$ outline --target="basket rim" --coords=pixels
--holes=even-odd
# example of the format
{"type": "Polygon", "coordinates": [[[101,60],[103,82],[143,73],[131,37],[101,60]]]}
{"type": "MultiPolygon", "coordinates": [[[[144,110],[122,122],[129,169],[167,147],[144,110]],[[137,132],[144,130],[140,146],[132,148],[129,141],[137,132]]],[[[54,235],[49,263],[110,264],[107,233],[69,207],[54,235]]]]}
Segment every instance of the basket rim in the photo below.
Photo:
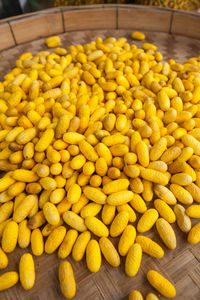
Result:
{"type": "Polygon", "coordinates": [[[159,7],[129,4],[100,4],[98,5],[66,6],[51,8],[35,12],[28,13],[0,20],[0,33],[3,42],[0,46],[0,51],[14,47],[17,45],[44,37],[72,31],[107,29],[121,29],[130,29],[165,32],[171,34],[176,34],[194,38],[200,38],[200,14],[189,11],[181,11],[179,10],[159,7]],[[56,27],[51,25],[51,19],[54,18],[53,22],[56,27]],[[38,27],[42,25],[43,31],[38,27]],[[91,18],[94,14],[95,18],[91,18]],[[84,24],[80,24],[82,20],[84,24]],[[183,26],[187,23],[187,27],[183,26]],[[31,23],[35,20],[34,24],[31,23]],[[134,17],[136,17],[136,22],[134,17]]]}

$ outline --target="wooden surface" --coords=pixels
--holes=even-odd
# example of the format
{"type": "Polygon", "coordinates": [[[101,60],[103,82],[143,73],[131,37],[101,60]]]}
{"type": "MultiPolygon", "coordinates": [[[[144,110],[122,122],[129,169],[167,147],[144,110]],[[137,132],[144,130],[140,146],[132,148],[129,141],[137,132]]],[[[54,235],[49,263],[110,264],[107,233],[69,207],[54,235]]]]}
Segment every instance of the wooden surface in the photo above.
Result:
{"type": "Polygon", "coordinates": [[[53,13],[48,15],[44,14],[44,15],[33,16],[26,19],[13,20],[11,23],[13,35],[14,35],[16,43],[19,44],[34,40],[38,38],[38,36],[41,37],[49,35],[55,35],[61,33],[63,30],[62,17],[60,13],[55,12],[53,13]],[[34,28],[34,30],[31,29],[34,28]]]}
{"type": "Polygon", "coordinates": [[[15,41],[11,32],[10,27],[8,23],[5,23],[0,25],[0,30],[1,44],[0,49],[4,49],[9,48],[15,46],[15,41]]]}
{"type": "Polygon", "coordinates": [[[94,23],[95,25],[95,29],[115,29],[117,25],[116,14],[116,9],[114,8],[109,8],[111,9],[106,9],[102,10],[96,9],[87,10],[79,11],[81,10],[73,11],[65,11],[63,12],[65,31],[73,31],[78,29],[79,30],[93,30],[94,28],[94,23]],[[89,22],[87,21],[90,20],[89,22]]]}
{"type": "MultiPolygon", "coordinates": [[[[101,269],[97,274],[93,274],[88,271],[85,262],[85,258],[80,262],[74,262],[70,255],[69,259],[72,263],[74,269],[77,286],[77,293],[74,300],[128,300],[128,295],[132,289],[139,289],[145,295],[149,292],[155,292],[148,283],[146,279],[146,274],[149,269],[153,269],[157,270],[175,284],[177,292],[176,300],[200,300],[200,245],[192,246],[186,242],[186,235],[179,230],[175,224],[172,224],[177,236],[177,249],[173,251],[166,248],[160,239],[154,227],[147,235],[162,245],[165,251],[165,256],[161,259],[154,259],[143,253],[143,255],[141,267],[137,275],[133,279],[126,276],[124,270],[124,259],[121,260],[121,265],[118,269],[110,266],[103,260],[101,269]]],[[[66,299],[61,294],[58,281],[58,267],[60,262],[56,253],[52,255],[43,254],[41,257],[35,257],[36,279],[35,285],[33,289],[29,291],[23,290],[19,283],[12,288],[4,292],[0,292],[0,300],[53,300],[57,299],[62,300],[66,299]]],[[[163,26],[161,32],[146,32],[148,42],[155,43],[163,54],[165,60],[172,58],[176,59],[178,62],[182,62],[188,58],[200,54],[200,40],[182,36],[168,34],[169,30],[181,30],[181,18],[179,18],[177,27],[169,26],[168,28],[163,26]]],[[[9,23],[11,27],[16,29],[15,36],[15,42],[18,33],[18,42],[29,41],[29,42],[17,46],[0,52],[0,74],[1,78],[14,66],[14,62],[20,54],[26,51],[30,51],[34,54],[38,51],[46,49],[44,38],[32,41],[27,38],[28,29],[25,29],[21,26],[23,18],[17,18],[17,19],[0,24],[0,31],[2,26],[9,23]]],[[[63,46],[66,47],[72,44],[80,44],[88,42],[99,36],[103,38],[110,36],[121,37],[121,36],[130,37],[131,30],[118,30],[111,29],[107,30],[96,30],[69,32],[60,34],[62,41],[63,46]]],[[[18,270],[18,265],[20,257],[24,252],[29,252],[30,248],[24,250],[17,248],[14,252],[8,255],[9,261],[9,267],[5,270],[18,270]]],[[[45,27],[40,36],[50,35],[50,31],[53,30],[51,25],[48,25],[49,20],[43,19],[45,27]]],[[[41,20],[41,16],[32,14],[30,18],[34,19],[41,20]]],[[[59,25],[60,33],[70,27],[59,25]]],[[[63,9],[64,17],[64,24],[67,24],[68,17],[63,9]]],[[[57,11],[48,10],[45,14],[57,14],[57,11]]],[[[110,6],[108,10],[111,15],[113,14],[113,8],[110,6]]],[[[31,39],[36,39],[38,36],[31,33],[31,39]]],[[[188,37],[195,32],[187,32],[188,37]]],[[[193,21],[197,16],[190,15],[193,21]]],[[[130,28],[134,30],[135,26],[130,24],[130,28]]],[[[115,246],[118,242],[118,239],[114,239],[115,246]]],[[[11,44],[6,48],[13,46],[13,39],[11,44]]],[[[101,10],[91,7],[91,10],[101,10]]],[[[105,28],[102,23],[98,26],[105,28]]],[[[24,19],[28,22],[29,16],[24,19]]],[[[142,42],[137,42],[138,47],[142,42]]],[[[159,299],[165,299],[161,295],[159,299]]],[[[125,23],[127,18],[123,17],[125,23]]],[[[195,19],[195,23],[200,21],[195,19]]],[[[178,33],[183,35],[183,31],[178,33]]],[[[168,11],[163,14],[169,14],[168,11]]],[[[125,8],[130,11],[129,7],[125,8]]],[[[3,269],[0,274],[4,273],[3,269]]],[[[74,12],[73,16],[77,16],[74,12]]],[[[31,23],[29,19],[29,27],[31,23]]],[[[35,25],[37,28],[37,21],[35,25]]],[[[129,20],[130,23],[132,16],[129,20]]]]}
{"type": "Polygon", "coordinates": [[[174,14],[173,16],[173,20],[172,24],[171,29],[172,34],[181,34],[195,38],[199,38],[200,36],[200,25],[199,20],[200,22],[200,16],[192,16],[188,15],[187,18],[188,19],[185,19],[185,15],[180,13],[181,14],[174,14]]]}
{"type": "Polygon", "coordinates": [[[27,14],[14,17],[3,20],[0,20],[0,37],[1,35],[0,51],[22,43],[35,40],[49,35],[72,31],[87,30],[114,29],[135,29],[171,33],[196,38],[200,38],[200,16],[194,13],[189,12],[187,13],[169,9],[155,8],[147,6],[138,5],[118,5],[113,4],[109,5],[94,5],[74,7],[66,7],[49,9],[34,13],[27,14]]]}
{"type": "Polygon", "coordinates": [[[172,12],[168,10],[160,12],[159,10],[151,10],[153,11],[145,10],[139,10],[139,9],[135,11],[133,10],[129,10],[128,11],[126,7],[122,8],[118,11],[118,24],[119,28],[126,29],[135,28],[133,29],[141,30],[148,29],[149,31],[166,32],[170,32],[171,22],[172,16],[172,12]]]}

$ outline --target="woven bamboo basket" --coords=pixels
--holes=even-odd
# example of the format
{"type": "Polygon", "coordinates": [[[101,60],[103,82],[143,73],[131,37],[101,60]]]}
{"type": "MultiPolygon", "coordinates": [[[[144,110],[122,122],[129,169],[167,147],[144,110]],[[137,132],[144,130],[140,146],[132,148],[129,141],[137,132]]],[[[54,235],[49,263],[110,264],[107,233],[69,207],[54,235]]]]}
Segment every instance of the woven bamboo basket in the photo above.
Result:
{"type": "MultiPolygon", "coordinates": [[[[110,36],[120,37],[125,36],[131,43],[130,34],[132,30],[140,30],[146,33],[147,41],[155,43],[164,56],[164,60],[172,58],[179,62],[184,62],[187,58],[200,55],[200,16],[194,13],[188,13],[164,9],[130,5],[90,5],[92,6],[72,7],[51,9],[7,19],[0,21],[0,79],[13,67],[16,59],[24,52],[29,51],[34,54],[39,51],[47,49],[45,42],[45,37],[53,35],[60,35],[63,47],[67,47],[71,44],[80,44],[89,42],[99,36],[103,38],[110,36]]],[[[177,235],[177,248],[173,251],[166,248],[161,242],[154,229],[147,235],[162,244],[165,251],[163,259],[154,259],[144,254],[141,267],[137,275],[132,278],[125,275],[123,258],[120,268],[114,268],[110,266],[103,260],[102,267],[97,274],[90,273],[87,269],[85,261],[75,262],[69,257],[74,269],[77,286],[77,292],[74,300],[126,300],[131,290],[138,289],[145,295],[153,290],[147,282],[146,274],[149,269],[157,270],[175,284],[177,292],[176,300],[200,300],[200,245],[192,246],[186,242],[186,235],[179,230],[175,224],[172,225],[177,235]]],[[[0,293],[0,300],[64,300],[59,288],[58,275],[58,266],[60,262],[56,253],[52,255],[44,254],[40,257],[35,257],[36,279],[34,288],[29,291],[23,290],[19,283],[12,288],[0,293]]],[[[18,270],[19,257],[25,252],[29,252],[30,248],[24,250],[17,248],[14,252],[8,255],[9,261],[8,270],[18,270]]],[[[141,46],[141,42],[136,42],[137,46],[141,46]]],[[[165,299],[161,295],[159,299],[165,299]]],[[[114,240],[116,246],[118,241],[114,240]]]]}

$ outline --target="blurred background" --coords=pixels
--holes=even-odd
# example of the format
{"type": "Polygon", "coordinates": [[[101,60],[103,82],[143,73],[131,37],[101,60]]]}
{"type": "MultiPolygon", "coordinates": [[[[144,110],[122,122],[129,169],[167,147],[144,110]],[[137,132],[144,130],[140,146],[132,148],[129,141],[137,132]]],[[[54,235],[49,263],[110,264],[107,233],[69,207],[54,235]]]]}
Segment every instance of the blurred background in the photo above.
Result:
{"type": "Polygon", "coordinates": [[[100,4],[113,3],[134,4],[151,5],[155,6],[166,7],[173,9],[180,9],[185,10],[194,11],[198,12],[200,8],[200,0],[131,0],[105,0],[107,1],[101,0],[0,0],[0,18],[6,18],[12,16],[18,15],[24,13],[30,12],[52,7],[57,7],[67,5],[79,5],[100,4]]]}

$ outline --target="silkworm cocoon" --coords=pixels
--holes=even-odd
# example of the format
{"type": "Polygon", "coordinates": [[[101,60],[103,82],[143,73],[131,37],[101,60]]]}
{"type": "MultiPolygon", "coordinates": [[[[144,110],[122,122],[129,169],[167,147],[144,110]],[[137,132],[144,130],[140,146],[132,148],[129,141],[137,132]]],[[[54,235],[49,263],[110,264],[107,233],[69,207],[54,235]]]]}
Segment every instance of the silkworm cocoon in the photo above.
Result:
{"type": "Polygon", "coordinates": [[[79,133],[75,132],[67,132],[63,135],[63,139],[66,143],[75,145],[79,143],[80,142],[85,139],[85,136],[79,133]]]}
{"type": "Polygon", "coordinates": [[[67,299],[70,299],[74,297],[76,293],[76,285],[73,270],[71,265],[68,261],[64,261],[60,263],[59,268],[59,275],[60,287],[63,294],[67,299]]]}
{"type": "Polygon", "coordinates": [[[170,223],[174,223],[176,221],[176,217],[173,211],[167,203],[162,200],[158,199],[157,198],[154,202],[154,206],[160,215],[162,217],[167,221],[170,223]]]}
{"type": "Polygon", "coordinates": [[[8,189],[11,185],[15,183],[15,179],[9,176],[5,176],[1,178],[0,179],[0,192],[2,192],[8,189]]]}
{"type": "MultiPolygon", "coordinates": [[[[79,214],[81,210],[87,205],[89,201],[85,196],[86,195],[82,194],[79,200],[79,201],[72,205],[72,210],[73,212],[78,214],[78,212],[79,214]]],[[[68,209],[66,210],[66,208],[63,212],[67,211],[68,209]]]]}
{"type": "Polygon", "coordinates": [[[11,201],[9,201],[1,205],[0,210],[0,223],[1,223],[8,219],[11,215],[13,211],[13,202],[11,201]]]}
{"type": "Polygon", "coordinates": [[[170,163],[168,162],[175,160],[181,153],[181,149],[179,147],[173,146],[169,148],[162,154],[161,159],[163,161],[166,163],[170,163]]]}
{"type": "Polygon", "coordinates": [[[158,184],[154,185],[154,191],[159,198],[165,202],[170,205],[173,205],[177,203],[175,202],[177,202],[175,197],[173,193],[166,187],[158,184]]]}
{"type": "Polygon", "coordinates": [[[200,188],[194,183],[192,183],[188,185],[187,184],[186,189],[190,194],[196,202],[200,203],[200,188]]]}
{"type": "Polygon", "coordinates": [[[101,266],[101,252],[99,244],[96,240],[92,239],[93,240],[90,240],[87,246],[86,251],[86,261],[88,269],[92,272],[98,272],[101,266]]]}
{"type": "Polygon", "coordinates": [[[125,204],[123,205],[118,205],[117,208],[118,212],[120,212],[124,211],[128,212],[129,216],[129,222],[131,222],[131,223],[136,221],[136,215],[134,211],[129,204],[125,204]]]}
{"type": "MultiPolygon", "coordinates": [[[[141,32],[135,32],[137,31],[133,32],[132,31],[131,37],[135,40],[140,40],[140,41],[145,39],[145,34],[141,32]]],[[[128,299],[131,300],[142,300],[142,297],[141,299],[137,299],[133,298],[134,299],[128,299]]]]}
{"type": "Polygon", "coordinates": [[[76,230],[72,229],[70,229],[66,234],[62,243],[59,248],[58,253],[58,257],[62,259],[63,259],[70,255],[71,252],[75,242],[78,236],[78,232],[76,230]]]}
{"type": "Polygon", "coordinates": [[[46,150],[51,143],[53,139],[54,135],[54,130],[51,128],[47,128],[49,129],[46,129],[35,146],[35,151],[40,152],[42,152],[46,150]]]}
{"type": "Polygon", "coordinates": [[[79,200],[81,196],[81,189],[79,185],[77,184],[72,184],[69,189],[67,194],[67,198],[70,203],[73,204],[79,201],[79,200]]]}
{"type": "Polygon", "coordinates": [[[128,154],[129,149],[128,146],[127,146],[123,144],[118,144],[113,146],[112,147],[111,145],[110,150],[113,156],[124,156],[127,152],[128,154]]]}
{"type": "Polygon", "coordinates": [[[155,162],[151,162],[148,167],[148,168],[156,170],[164,173],[165,172],[167,171],[168,167],[166,163],[162,161],[153,161],[155,162]]]}
{"type": "Polygon", "coordinates": [[[1,275],[0,276],[0,291],[6,290],[7,289],[13,286],[18,282],[19,278],[19,277],[18,273],[13,271],[9,271],[9,272],[4,273],[1,275]]]}
{"type": "Polygon", "coordinates": [[[133,178],[137,178],[139,176],[140,172],[140,170],[137,166],[133,165],[128,165],[124,167],[123,170],[125,174],[129,177],[133,178]]]}
{"type": "Polygon", "coordinates": [[[172,192],[177,199],[177,200],[183,204],[189,204],[193,203],[193,198],[191,194],[183,187],[177,184],[171,184],[170,187],[171,192],[172,192]]]}
{"type": "Polygon", "coordinates": [[[100,157],[96,162],[96,167],[95,165],[96,171],[96,173],[101,176],[105,176],[107,172],[108,166],[107,167],[107,163],[105,159],[106,158],[100,157]]]}
{"type": "Polygon", "coordinates": [[[170,106],[170,101],[169,97],[165,91],[161,90],[158,94],[158,103],[160,107],[161,110],[165,111],[169,110],[170,106]]]}
{"type": "Polygon", "coordinates": [[[99,204],[105,204],[106,202],[106,198],[107,198],[105,194],[103,192],[96,188],[88,186],[86,186],[85,188],[84,186],[83,192],[84,194],[88,199],[93,201],[99,204]]]}
{"type": "Polygon", "coordinates": [[[98,155],[93,147],[89,143],[84,140],[83,140],[79,142],[79,146],[80,150],[82,153],[87,159],[87,160],[95,162],[98,158],[98,155]]]}
{"type": "Polygon", "coordinates": [[[138,291],[137,290],[133,290],[130,294],[129,296],[129,300],[143,300],[143,298],[142,294],[138,291]]]}
{"type": "Polygon", "coordinates": [[[148,293],[146,297],[146,300],[159,300],[159,299],[156,295],[152,293],[148,293]]]}
{"type": "Polygon", "coordinates": [[[56,225],[58,224],[60,220],[60,216],[58,211],[56,207],[53,203],[48,202],[44,204],[43,208],[43,212],[46,219],[48,223],[52,225],[56,225]]]}
{"type": "Polygon", "coordinates": [[[164,186],[168,184],[169,180],[168,176],[164,173],[151,169],[142,169],[140,173],[141,177],[146,180],[156,183],[157,183],[164,186]]]}
{"type": "Polygon", "coordinates": [[[129,180],[127,179],[116,179],[118,180],[114,180],[108,183],[103,186],[103,192],[106,194],[110,194],[122,191],[127,189],[129,185],[129,180]]]}
{"type": "Polygon", "coordinates": [[[35,195],[29,195],[25,197],[19,205],[14,212],[13,216],[13,220],[17,222],[18,223],[22,222],[29,214],[33,208],[37,200],[37,196],[35,195]]]}
{"type": "Polygon", "coordinates": [[[107,225],[109,225],[113,220],[115,216],[116,206],[107,204],[106,203],[103,207],[101,216],[102,218],[103,223],[107,225]]]}
{"type": "Polygon", "coordinates": [[[32,140],[36,135],[37,133],[36,128],[29,128],[27,129],[26,129],[17,135],[16,140],[16,141],[18,144],[22,144],[22,145],[26,144],[32,140]]]}
{"type": "Polygon", "coordinates": [[[72,256],[75,261],[79,261],[83,258],[88,244],[91,238],[91,235],[89,231],[84,231],[86,232],[81,233],[77,239],[74,245],[72,252],[72,256]]]}
{"type": "Polygon", "coordinates": [[[200,143],[196,138],[189,134],[184,134],[186,135],[182,136],[181,140],[183,144],[187,147],[189,147],[193,148],[194,152],[194,154],[199,155],[200,155],[200,143]]]}
{"type": "Polygon", "coordinates": [[[44,250],[44,245],[43,236],[40,230],[40,229],[36,228],[38,229],[34,229],[31,234],[31,246],[32,252],[35,256],[39,256],[43,254],[44,250]]]}
{"type": "Polygon", "coordinates": [[[193,205],[191,206],[186,209],[186,213],[189,217],[194,218],[200,218],[200,205],[193,205]]]}
{"type": "Polygon", "coordinates": [[[156,228],[161,238],[167,247],[172,250],[176,248],[176,236],[174,231],[170,224],[164,219],[163,218],[159,218],[156,223],[156,228]]]}
{"type": "Polygon", "coordinates": [[[109,239],[105,237],[101,237],[99,241],[100,248],[104,256],[108,263],[114,267],[118,267],[120,264],[120,257],[117,251],[112,243],[109,239]]]}
{"type": "Polygon", "coordinates": [[[8,223],[13,219],[10,218],[4,221],[5,222],[0,223],[0,238],[1,238],[5,227],[7,224],[8,223]]]}
{"type": "Polygon", "coordinates": [[[70,165],[72,169],[77,170],[81,169],[85,163],[86,161],[85,157],[83,155],[79,154],[80,155],[75,156],[72,160],[70,165]]]}
{"type": "Polygon", "coordinates": [[[18,225],[15,221],[11,221],[7,223],[3,231],[2,238],[2,249],[7,253],[11,253],[15,248],[17,244],[18,234],[18,225]]]}
{"type": "Polygon", "coordinates": [[[23,182],[17,182],[13,184],[9,187],[7,192],[9,196],[14,197],[22,193],[24,190],[26,186],[27,185],[23,182]]]}
{"type": "Polygon", "coordinates": [[[118,246],[118,250],[120,255],[122,256],[126,256],[130,248],[133,244],[135,240],[136,236],[136,231],[135,227],[131,225],[127,225],[127,226],[123,232],[120,238],[118,246]]]}
{"type": "Polygon", "coordinates": [[[188,235],[187,239],[190,244],[196,244],[200,242],[200,223],[198,223],[192,227],[188,235]]]}
{"type": "Polygon", "coordinates": [[[184,232],[189,232],[191,228],[191,222],[190,218],[186,215],[185,210],[185,209],[182,205],[178,204],[174,206],[174,212],[176,216],[177,222],[178,227],[184,232]]]}
{"type": "Polygon", "coordinates": [[[147,167],[149,164],[149,151],[148,147],[145,142],[141,141],[136,145],[136,151],[138,158],[138,159],[140,163],[143,167],[147,167]]]}
{"type": "Polygon", "coordinates": [[[132,178],[130,181],[130,188],[134,193],[141,194],[144,190],[144,186],[141,179],[138,177],[136,178],[132,178]]]}
{"type": "Polygon", "coordinates": [[[137,212],[141,213],[144,213],[147,209],[146,203],[145,202],[140,195],[136,194],[134,194],[134,196],[132,200],[131,199],[130,204],[137,212]]]}
{"type": "Polygon", "coordinates": [[[136,242],[140,244],[142,248],[142,251],[153,257],[160,258],[162,258],[164,255],[164,251],[161,246],[149,238],[145,236],[139,235],[136,238],[136,242]]]}
{"type": "Polygon", "coordinates": [[[169,281],[156,271],[154,270],[150,270],[147,274],[147,278],[150,284],[164,296],[168,298],[173,298],[176,296],[176,292],[175,288],[169,281]]]}
{"type": "Polygon", "coordinates": [[[148,202],[152,200],[153,198],[153,183],[149,181],[146,180],[142,180],[143,185],[144,189],[142,193],[142,198],[143,196],[144,200],[148,202]]]}
{"type": "Polygon", "coordinates": [[[31,229],[35,229],[42,226],[46,221],[43,211],[40,211],[38,212],[31,217],[28,222],[28,227],[31,229]]]}
{"type": "Polygon", "coordinates": [[[21,256],[21,257],[19,265],[19,271],[20,281],[24,289],[27,290],[31,289],[34,285],[35,281],[35,268],[33,258],[31,254],[30,253],[26,253],[21,256]]]}
{"type": "Polygon", "coordinates": [[[18,243],[21,248],[27,248],[29,246],[31,237],[31,231],[29,227],[28,226],[28,222],[27,220],[23,220],[20,224],[19,222],[18,240],[18,243]]]}
{"type": "Polygon", "coordinates": [[[45,236],[49,236],[52,231],[56,228],[62,225],[63,225],[63,221],[61,218],[59,222],[57,225],[46,224],[43,228],[42,231],[42,235],[45,236]]]}
{"type": "Polygon", "coordinates": [[[14,170],[12,174],[12,178],[16,180],[16,181],[29,182],[34,182],[38,180],[39,178],[35,172],[29,170],[21,169],[16,169],[18,170],[14,170]]]}
{"type": "Polygon", "coordinates": [[[95,217],[87,217],[85,220],[85,224],[89,230],[95,234],[96,235],[100,237],[106,237],[110,234],[109,233],[108,229],[106,225],[104,225],[104,223],[97,218],[95,217]]]}
{"type": "Polygon", "coordinates": [[[126,227],[128,223],[129,219],[129,215],[127,211],[122,211],[117,214],[117,215],[114,219],[111,225],[110,230],[110,235],[113,237],[119,236],[122,233],[126,227]]]}
{"type": "Polygon", "coordinates": [[[137,230],[140,232],[145,232],[151,229],[157,220],[159,216],[157,210],[153,209],[150,209],[146,211],[139,220],[137,226],[137,230]]]}
{"type": "Polygon", "coordinates": [[[64,222],[73,228],[81,232],[86,231],[87,229],[86,225],[85,227],[84,219],[82,218],[77,214],[71,211],[68,211],[63,213],[63,218],[64,222]]]}
{"type": "Polygon", "coordinates": [[[64,226],[60,226],[56,228],[55,228],[50,234],[47,239],[45,243],[45,251],[47,254],[51,254],[52,253],[59,247],[63,240],[65,236],[66,232],[66,228],[64,226]]]}
{"type": "Polygon", "coordinates": [[[100,204],[94,203],[90,203],[88,204],[82,208],[80,213],[81,217],[85,219],[85,218],[90,217],[95,217],[100,211],[102,207],[100,204]]]}
{"type": "Polygon", "coordinates": [[[106,161],[108,166],[112,165],[111,164],[112,159],[112,155],[110,150],[106,144],[102,143],[98,143],[95,148],[99,156],[99,157],[103,157],[106,161]]]}
{"type": "Polygon", "coordinates": [[[6,254],[6,252],[5,254],[1,247],[0,246],[0,269],[3,269],[7,267],[8,265],[8,258],[6,254]]]}
{"type": "Polygon", "coordinates": [[[124,190],[126,191],[122,191],[110,194],[107,199],[107,203],[111,205],[122,205],[126,203],[131,201],[132,200],[134,195],[132,191],[124,190]]]}
{"type": "Polygon", "coordinates": [[[177,184],[182,186],[186,186],[191,184],[192,182],[192,177],[189,175],[185,173],[180,173],[173,175],[171,178],[171,183],[177,184]]]}
{"type": "Polygon", "coordinates": [[[136,275],[140,267],[141,262],[142,258],[142,250],[141,246],[137,243],[136,243],[132,245],[128,252],[125,263],[125,271],[128,276],[132,277],[136,275]]]}

